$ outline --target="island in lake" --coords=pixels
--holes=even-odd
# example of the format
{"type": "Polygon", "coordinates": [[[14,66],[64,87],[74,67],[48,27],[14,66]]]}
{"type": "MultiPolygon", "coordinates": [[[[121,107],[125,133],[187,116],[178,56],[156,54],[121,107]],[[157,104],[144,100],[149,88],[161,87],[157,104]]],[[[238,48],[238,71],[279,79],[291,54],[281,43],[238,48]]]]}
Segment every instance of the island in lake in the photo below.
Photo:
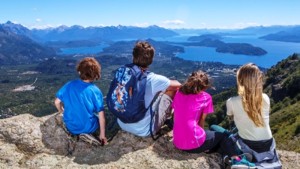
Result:
{"type": "Polygon", "coordinates": [[[219,35],[215,35],[209,34],[210,35],[193,36],[188,39],[188,41],[192,41],[194,42],[181,43],[179,44],[186,46],[198,46],[211,47],[216,48],[216,52],[223,53],[239,54],[255,56],[259,56],[267,54],[267,51],[259,47],[252,46],[251,44],[245,43],[226,43],[220,40],[223,38],[219,35]]]}

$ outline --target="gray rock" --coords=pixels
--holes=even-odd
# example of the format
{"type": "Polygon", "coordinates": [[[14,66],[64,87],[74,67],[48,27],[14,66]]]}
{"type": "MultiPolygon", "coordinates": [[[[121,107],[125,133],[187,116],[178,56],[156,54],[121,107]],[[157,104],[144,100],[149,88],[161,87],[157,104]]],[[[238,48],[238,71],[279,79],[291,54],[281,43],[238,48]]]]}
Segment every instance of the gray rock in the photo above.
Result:
{"type": "MultiPolygon", "coordinates": [[[[134,169],[149,168],[160,168],[164,169],[177,168],[221,168],[221,159],[219,155],[215,154],[189,154],[175,149],[172,143],[172,132],[163,130],[164,134],[158,140],[154,141],[150,138],[141,138],[122,131],[119,131],[112,141],[108,145],[101,147],[95,147],[80,140],[76,142],[76,146],[72,155],[68,155],[68,136],[65,132],[56,122],[55,115],[51,115],[40,118],[35,117],[29,114],[25,114],[0,120],[0,168],[69,168],[73,169],[78,168],[103,168],[107,169],[126,168],[134,169]]],[[[288,163],[289,167],[297,165],[296,156],[292,156],[291,153],[284,151],[279,151],[284,165],[288,163]]]]}

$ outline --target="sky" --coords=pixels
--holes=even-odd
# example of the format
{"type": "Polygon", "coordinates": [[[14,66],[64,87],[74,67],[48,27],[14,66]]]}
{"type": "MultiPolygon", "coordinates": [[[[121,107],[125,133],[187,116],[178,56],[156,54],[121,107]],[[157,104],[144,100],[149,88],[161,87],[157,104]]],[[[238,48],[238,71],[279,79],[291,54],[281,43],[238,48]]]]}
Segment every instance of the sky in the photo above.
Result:
{"type": "Polygon", "coordinates": [[[152,25],[168,28],[191,28],[198,29],[207,28],[232,29],[243,28],[251,26],[291,25],[300,25],[300,0],[0,0],[0,23],[4,23],[8,21],[22,25],[28,28],[38,28],[57,27],[63,25],[69,26],[80,25],[85,27],[92,26],[119,26],[117,25],[146,27],[152,25]]]}

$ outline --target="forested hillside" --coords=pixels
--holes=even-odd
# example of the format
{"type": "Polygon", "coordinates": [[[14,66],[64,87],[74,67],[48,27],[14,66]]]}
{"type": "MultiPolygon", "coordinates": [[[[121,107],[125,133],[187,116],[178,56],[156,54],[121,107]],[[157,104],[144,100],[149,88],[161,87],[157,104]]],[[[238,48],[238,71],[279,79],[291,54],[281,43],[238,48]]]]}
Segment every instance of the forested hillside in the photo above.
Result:
{"type": "Polygon", "coordinates": [[[271,118],[270,122],[274,137],[276,138],[277,144],[279,148],[289,150],[300,152],[300,93],[300,54],[293,54],[293,55],[275,65],[267,72],[266,77],[265,91],[271,98],[272,109],[271,114],[271,118]]]}

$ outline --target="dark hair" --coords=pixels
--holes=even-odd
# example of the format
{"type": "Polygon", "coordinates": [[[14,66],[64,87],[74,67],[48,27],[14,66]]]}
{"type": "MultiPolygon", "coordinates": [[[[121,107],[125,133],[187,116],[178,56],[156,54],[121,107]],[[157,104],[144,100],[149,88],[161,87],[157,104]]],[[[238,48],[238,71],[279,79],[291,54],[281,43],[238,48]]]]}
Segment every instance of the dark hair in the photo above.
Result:
{"type": "Polygon", "coordinates": [[[81,79],[84,80],[96,80],[100,79],[101,69],[101,67],[98,61],[94,58],[90,57],[85,57],[87,58],[82,59],[77,66],[77,70],[81,79]]]}
{"type": "Polygon", "coordinates": [[[140,41],[136,43],[134,48],[133,51],[133,62],[134,64],[143,68],[147,68],[150,64],[152,64],[153,59],[155,50],[148,42],[144,41],[140,41]]]}
{"type": "Polygon", "coordinates": [[[186,81],[181,87],[179,90],[180,91],[185,94],[196,94],[211,87],[211,83],[209,79],[207,74],[204,72],[200,70],[198,71],[196,71],[191,74],[186,81]]]}

